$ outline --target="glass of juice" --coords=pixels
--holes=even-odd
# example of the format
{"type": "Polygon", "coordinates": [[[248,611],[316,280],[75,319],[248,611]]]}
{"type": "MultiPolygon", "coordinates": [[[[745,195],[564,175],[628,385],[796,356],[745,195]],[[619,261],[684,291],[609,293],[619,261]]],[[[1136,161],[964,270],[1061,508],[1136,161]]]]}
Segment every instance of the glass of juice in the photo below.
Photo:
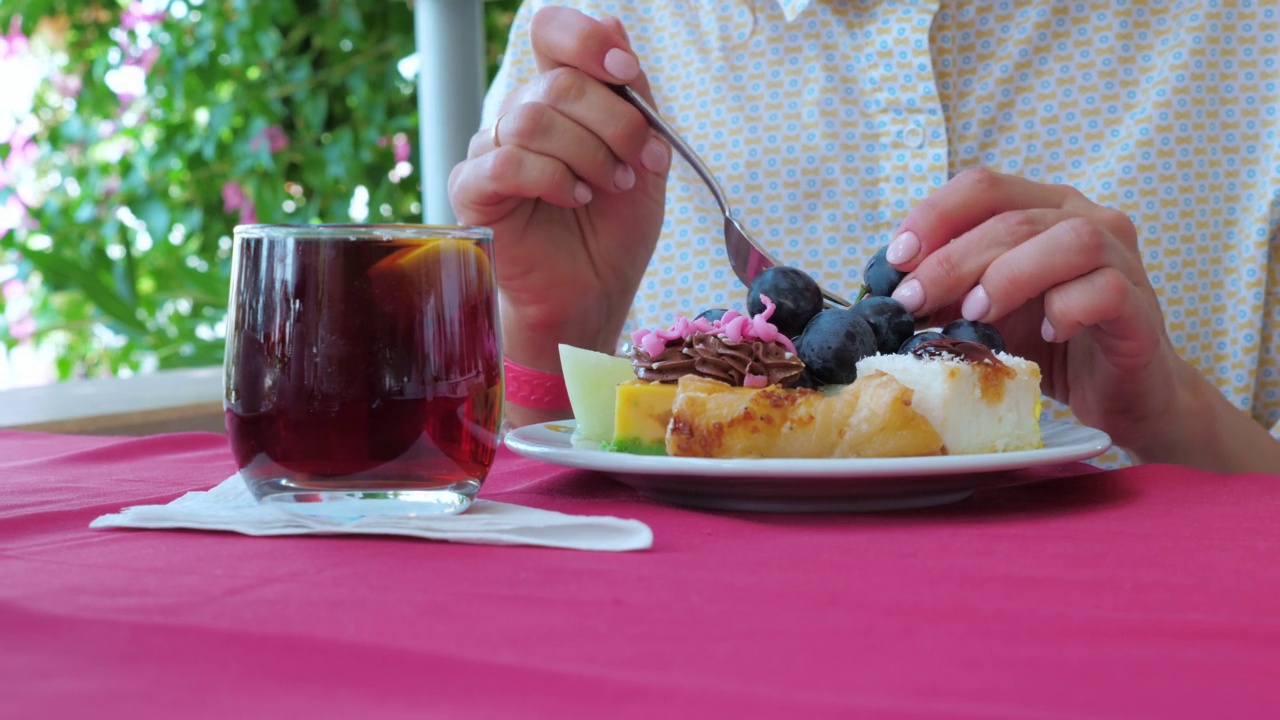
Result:
{"type": "Polygon", "coordinates": [[[407,225],[254,225],[235,228],[225,364],[225,418],[230,444],[242,477],[259,502],[283,503],[296,510],[353,517],[368,514],[454,514],[467,509],[494,461],[502,418],[502,364],[490,231],[484,228],[407,225]]]}

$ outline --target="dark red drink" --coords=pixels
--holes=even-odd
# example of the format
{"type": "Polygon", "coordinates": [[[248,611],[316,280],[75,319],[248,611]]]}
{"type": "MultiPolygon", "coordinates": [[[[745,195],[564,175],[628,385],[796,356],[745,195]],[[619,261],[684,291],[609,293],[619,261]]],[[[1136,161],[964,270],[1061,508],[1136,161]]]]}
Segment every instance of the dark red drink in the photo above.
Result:
{"type": "Polygon", "coordinates": [[[487,230],[406,226],[259,226],[237,229],[231,293],[226,364],[226,426],[240,471],[258,498],[325,500],[316,493],[337,492],[349,499],[410,492],[465,495],[464,509],[489,469],[495,454],[501,417],[502,381],[490,242],[487,230]]]}

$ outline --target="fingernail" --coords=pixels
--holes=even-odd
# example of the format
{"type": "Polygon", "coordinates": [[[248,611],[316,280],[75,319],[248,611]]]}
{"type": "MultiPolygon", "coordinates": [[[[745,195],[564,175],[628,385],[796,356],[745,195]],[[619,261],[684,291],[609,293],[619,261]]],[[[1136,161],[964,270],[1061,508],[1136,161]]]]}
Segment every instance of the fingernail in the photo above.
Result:
{"type": "Polygon", "coordinates": [[[627,190],[634,186],[635,182],[635,174],[628,164],[619,164],[615,172],[614,181],[615,186],[620,190],[627,190]]]}
{"type": "Polygon", "coordinates": [[[593,194],[589,186],[583,182],[579,181],[575,186],[574,191],[574,199],[581,204],[587,204],[592,198],[593,194]]]}
{"type": "Polygon", "coordinates": [[[892,298],[897,301],[908,311],[914,313],[924,306],[924,296],[923,289],[919,281],[913,279],[909,279],[898,286],[892,294],[892,298]]]}
{"type": "Polygon", "coordinates": [[[623,82],[632,80],[639,73],[639,63],[635,57],[623,50],[614,47],[606,53],[603,63],[605,70],[623,82]]]}
{"type": "Polygon", "coordinates": [[[969,292],[962,303],[961,312],[964,318],[971,321],[978,321],[983,320],[990,310],[991,305],[989,297],[983,286],[979,285],[969,292]]]}
{"type": "Polygon", "coordinates": [[[886,258],[891,264],[899,264],[909,261],[919,254],[921,247],[918,237],[912,231],[906,231],[894,238],[887,249],[886,258]]]}
{"type": "Polygon", "coordinates": [[[650,138],[642,150],[640,157],[643,166],[651,172],[656,173],[664,172],[668,168],[669,157],[665,146],[661,141],[656,138],[650,138]]]}
{"type": "Polygon", "coordinates": [[[1041,334],[1044,341],[1052,343],[1055,342],[1056,336],[1056,332],[1052,325],[1046,317],[1042,323],[1041,334]]]}

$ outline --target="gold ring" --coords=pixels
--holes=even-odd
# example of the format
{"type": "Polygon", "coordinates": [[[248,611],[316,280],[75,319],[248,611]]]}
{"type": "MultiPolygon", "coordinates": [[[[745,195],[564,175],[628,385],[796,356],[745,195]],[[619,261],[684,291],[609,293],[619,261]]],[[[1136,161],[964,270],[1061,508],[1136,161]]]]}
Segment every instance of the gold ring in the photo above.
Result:
{"type": "Polygon", "coordinates": [[[499,124],[505,113],[503,113],[498,115],[491,129],[491,138],[494,149],[502,147],[499,138],[499,124]]]}

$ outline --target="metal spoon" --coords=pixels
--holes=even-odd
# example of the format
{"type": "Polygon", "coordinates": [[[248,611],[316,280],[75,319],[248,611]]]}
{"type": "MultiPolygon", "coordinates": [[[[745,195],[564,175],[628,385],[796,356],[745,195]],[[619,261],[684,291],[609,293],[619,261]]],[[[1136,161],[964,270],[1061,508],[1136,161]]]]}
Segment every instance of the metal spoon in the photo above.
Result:
{"type": "MultiPolygon", "coordinates": [[[[720,208],[724,219],[724,241],[731,267],[740,281],[749,287],[757,276],[767,268],[783,264],[766,251],[742,226],[734,216],[725,193],[713,174],[689,144],[633,89],[625,85],[613,85],[611,89],[638,109],[656,131],[683,157],[706,184],[720,208]]],[[[821,289],[826,307],[849,307],[851,302],[827,289],[821,289]]]]}

